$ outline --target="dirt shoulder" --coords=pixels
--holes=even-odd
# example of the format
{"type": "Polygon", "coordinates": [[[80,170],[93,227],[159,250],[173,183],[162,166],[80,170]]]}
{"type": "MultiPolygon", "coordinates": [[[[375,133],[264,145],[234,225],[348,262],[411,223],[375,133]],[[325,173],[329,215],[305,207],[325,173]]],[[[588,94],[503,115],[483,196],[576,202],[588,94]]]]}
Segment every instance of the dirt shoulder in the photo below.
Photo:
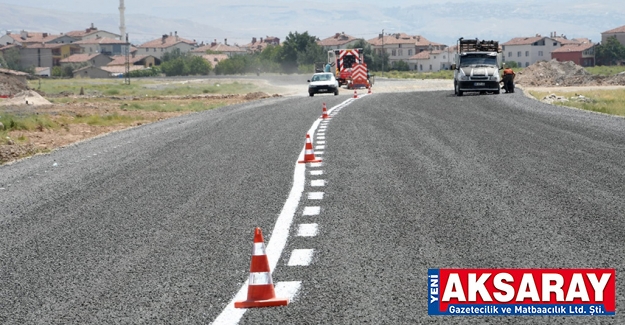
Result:
{"type": "MultiPolygon", "coordinates": [[[[0,108],[0,114],[7,113],[33,114],[47,117],[56,122],[60,127],[52,128],[42,128],[31,130],[13,130],[8,132],[8,138],[5,144],[0,144],[0,164],[8,163],[40,153],[44,153],[81,141],[108,133],[191,113],[191,111],[163,112],[142,110],[128,110],[118,100],[98,102],[86,102],[79,96],[75,96],[74,100],[66,104],[53,104],[49,102],[41,104],[32,104],[41,101],[37,96],[30,97],[16,96],[10,100],[18,100],[19,104],[13,103],[9,104],[7,99],[0,108]],[[67,122],[76,119],[90,116],[115,116],[125,122],[111,125],[98,125],[87,123],[73,123],[67,122]],[[29,105],[25,104],[28,100],[29,105]]],[[[242,95],[173,96],[165,96],[148,99],[172,102],[181,105],[200,101],[207,106],[219,105],[226,106],[280,95],[276,94],[272,95],[256,92],[242,95]]],[[[147,100],[142,98],[124,98],[124,101],[140,102],[147,100]]]]}

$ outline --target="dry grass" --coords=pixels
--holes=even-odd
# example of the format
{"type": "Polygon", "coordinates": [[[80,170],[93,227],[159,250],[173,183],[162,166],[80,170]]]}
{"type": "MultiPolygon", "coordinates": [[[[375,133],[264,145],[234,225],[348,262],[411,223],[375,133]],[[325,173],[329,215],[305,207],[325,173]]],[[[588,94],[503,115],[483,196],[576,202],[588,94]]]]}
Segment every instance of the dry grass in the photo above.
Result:
{"type": "Polygon", "coordinates": [[[586,90],[558,91],[554,92],[534,91],[528,91],[536,99],[541,100],[552,93],[569,99],[568,101],[554,102],[554,105],[573,107],[586,110],[621,116],[625,116],[625,89],[595,89],[591,90],[586,90]],[[579,95],[584,97],[580,99],[579,95]]]}

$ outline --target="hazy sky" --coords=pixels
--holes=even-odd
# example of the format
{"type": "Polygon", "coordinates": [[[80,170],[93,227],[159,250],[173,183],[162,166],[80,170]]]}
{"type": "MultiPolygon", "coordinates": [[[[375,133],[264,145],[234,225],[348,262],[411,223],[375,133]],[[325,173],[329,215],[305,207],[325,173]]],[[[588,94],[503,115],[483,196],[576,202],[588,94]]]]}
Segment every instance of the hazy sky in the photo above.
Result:
{"type": "MultiPolygon", "coordinates": [[[[570,38],[584,37],[600,42],[601,32],[625,25],[625,2],[621,0],[598,1],[594,0],[523,0],[508,2],[489,0],[470,1],[394,0],[367,0],[338,2],[334,0],[303,1],[297,0],[265,1],[221,0],[208,1],[202,0],[171,1],[159,0],[125,0],[126,20],[131,39],[154,38],[177,27],[183,37],[206,41],[214,39],[247,42],[251,37],[276,36],[282,39],[291,31],[305,32],[323,39],[341,31],[357,37],[372,38],[383,30],[387,33],[402,32],[413,35],[421,35],[435,42],[451,44],[459,37],[477,37],[487,39],[497,39],[504,42],[513,37],[547,35],[553,31],[564,34],[570,38]],[[145,22],[137,17],[159,17],[158,23],[145,22]],[[198,25],[184,29],[190,22],[198,25]]],[[[27,7],[46,10],[47,14],[69,12],[82,13],[76,16],[66,15],[56,29],[73,30],[83,28],[91,22],[96,21],[99,28],[119,33],[119,0],[19,0],[0,0],[0,5],[27,7]]],[[[22,14],[21,20],[0,14],[0,30],[26,28],[36,29],[39,23],[48,22],[47,28],[53,29],[52,18],[30,10],[22,14]]]]}

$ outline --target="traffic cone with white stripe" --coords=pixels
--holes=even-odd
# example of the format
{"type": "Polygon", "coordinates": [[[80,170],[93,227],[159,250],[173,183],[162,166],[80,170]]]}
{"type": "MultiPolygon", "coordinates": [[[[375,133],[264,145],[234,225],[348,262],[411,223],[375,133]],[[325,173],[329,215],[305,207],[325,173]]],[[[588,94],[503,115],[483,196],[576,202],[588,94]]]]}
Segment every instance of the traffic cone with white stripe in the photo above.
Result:
{"type": "Polygon", "coordinates": [[[358,98],[358,94],[356,89],[354,89],[354,97],[352,98],[358,98]]]}
{"type": "Polygon", "coordinates": [[[327,112],[327,108],[325,103],[323,103],[322,112],[322,119],[329,119],[330,117],[327,112]]]}
{"type": "Polygon", "coordinates": [[[314,154],[313,147],[309,134],[307,134],[306,137],[305,151],[304,160],[298,161],[298,163],[315,163],[323,161],[320,159],[316,159],[316,158],[314,154]]]}
{"type": "Polygon", "coordinates": [[[268,258],[265,251],[265,247],[261,229],[257,227],[255,230],[249,280],[248,285],[247,300],[243,301],[237,301],[233,304],[235,308],[248,308],[263,307],[284,306],[288,304],[289,300],[285,298],[276,298],[269,265],[268,258]]]}

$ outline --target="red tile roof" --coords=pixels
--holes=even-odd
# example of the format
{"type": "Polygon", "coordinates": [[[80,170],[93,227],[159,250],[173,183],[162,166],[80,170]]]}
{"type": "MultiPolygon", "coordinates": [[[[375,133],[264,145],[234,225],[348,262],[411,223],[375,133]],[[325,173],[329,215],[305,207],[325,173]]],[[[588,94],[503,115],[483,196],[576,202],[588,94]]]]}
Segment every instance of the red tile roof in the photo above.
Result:
{"type": "Polygon", "coordinates": [[[68,57],[61,60],[58,62],[65,63],[79,63],[86,62],[98,56],[99,55],[104,55],[99,53],[98,53],[95,53],[91,54],[75,54],[68,56],[68,57]]]}
{"type": "Polygon", "coordinates": [[[22,38],[22,33],[15,33],[7,34],[17,42],[25,44],[32,43],[43,43],[51,41],[61,36],[62,35],[53,35],[48,33],[40,32],[25,32],[27,38],[22,38]]]}
{"type": "Polygon", "coordinates": [[[206,55],[202,55],[201,57],[208,61],[214,68],[216,64],[223,60],[228,59],[228,56],[224,54],[204,54],[206,55]]]}
{"type": "Polygon", "coordinates": [[[316,43],[320,46],[339,46],[347,44],[353,41],[359,39],[353,36],[349,35],[348,35],[343,32],[344,33],[336,33],[336,34],[332,36],[319,41],[316,43]]]}
{"type": "Polygon", "coordinates": [[[164,35],[162,37],[142,44],[137,47],[140,48],[168,48],[180,43],[184,43],[195,46],[196,42],[178,36],[164,35]]]}
{"type": "Polygon", "coordinates": [[[514,38],[509,41],[502,44],[500,44],[506,46],[515,45],[529,45],[540,40],[547,38],[548,37],[537,36],[535,37],[518,37],[514,38]]]}
{"type": "Polygon", "coordinates": [[[593,47],[595,45],[591,43],[584,43],[582,44],[571,44],[565,45],[552,51],[552,53],[557,53],[576,52],[582,52],[593,47]]]}
{"type": "Polygon", "coordinates": [[[419,35],[414,36],[408,35],[404,33],[398,33],[398,34],[379,36],[375,38],[368,40],[367,42],[375,46],[387,45],[400,44],[410,44],[419,46],[428,45],[441,45],[443,44],[434,43],[419,35]]]}
{"type": "Polygon", "coordinates": [[[430,58],[430,52],[428,51],[422,51],[418,53],[409,58],[411,60],[426,60],[430,58]]]}
{"type": "Polygon", "coordinates": [[[610,33],[608,34],[615,33],[625,33],[625,25],[614,29],[613,29],[603,32],[600,34],[605,34],[610,33]]]}
{"type": "MultiPolygon", "coordinates": [[[[107,66],[110,66],[125,65],[126,61],[126,56],[124,55],[115,55],[117,56],[112,56],[110,57],[114,60],[107,64],[107,66]]],[[[129,56],[129,62],[130,64],[134,64],[146,58],[151,56],[154,57],[151,55],[137,55],[133,56],[129,56]]]]}

